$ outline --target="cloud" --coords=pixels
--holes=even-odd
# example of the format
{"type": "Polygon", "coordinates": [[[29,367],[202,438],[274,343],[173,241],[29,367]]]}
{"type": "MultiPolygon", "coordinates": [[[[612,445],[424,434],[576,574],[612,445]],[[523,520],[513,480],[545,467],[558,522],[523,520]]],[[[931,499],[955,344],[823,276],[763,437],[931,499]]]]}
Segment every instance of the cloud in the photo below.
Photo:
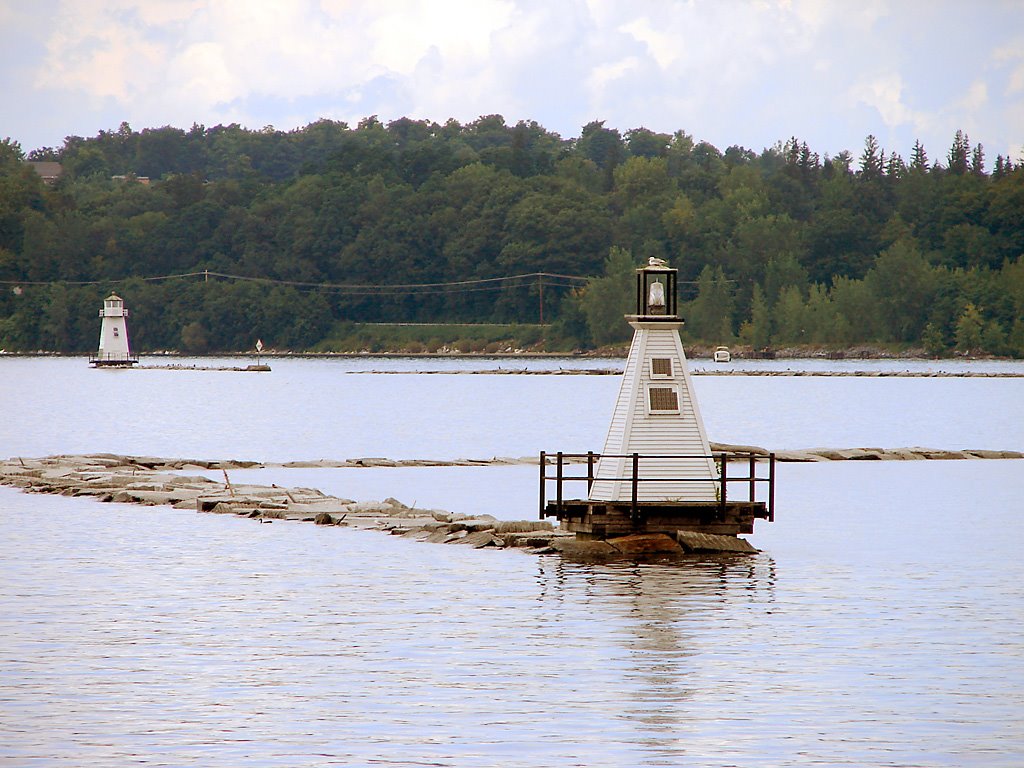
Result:
{"type": "Polygon", "coordinates": [[[623,130],[641,126],[664,132],[683,130],[722,147],[735,143],[758,149],[795,134],[821,153],[856,147],[869,132],[909,149],[917,132],[928,141],[962,124],[1006,147],[1015,134],[1010,107],[1024,90],[1023,10],[1008,3],[970,9],[947,0],[938,12],[923,13],[921,2],[866,0],[856,3],[823,3],[818,0],[632,0],[359,0],[36,0],[31,16],[0,0],[0,82],[12,105],[3,119],[30,147],[55,142],[61,136],[117,126],[123,119],[138,127],[226,122],[294,128],[324,116],[354,123],[368,115],[468,121],[496,112],[510,120],[530,119],[567,136],[594,119],[623,130]],[[956,38],[956,46],[937,46],[934,41],[956,38]]]}
{"type": "Polygon", "coordinates": [[[1024,91],[1024,40],[1017,40],[992,52],[991,60],[996,67],[1008,66],[1010,70],[1007,79],[1005,92],[1008,97],[1024,91]]]}
{"type": "Polygon", "coordinates": [[[904,88],[902,78],[898,73],[890,72],[865,81],[858,82],[849,89],[849,96],[852,101],[863,104],[877,111],[886,126],[893,127],[915,122],[914,112],[902,102],[904,88]]]}

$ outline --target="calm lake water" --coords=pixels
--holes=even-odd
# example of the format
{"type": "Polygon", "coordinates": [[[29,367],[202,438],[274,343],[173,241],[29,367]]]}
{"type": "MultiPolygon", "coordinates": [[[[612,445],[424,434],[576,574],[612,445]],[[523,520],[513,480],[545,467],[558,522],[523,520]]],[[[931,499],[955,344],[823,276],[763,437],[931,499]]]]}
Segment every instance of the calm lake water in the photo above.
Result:
{"type": "MultiPolygon", "coordinates": [[[[0,490],[0,766],[1024,766],[1024,461],[961,462],[854,462],[780,466],[777,522],[759,525],[750,540],[763,551],[755,556],[665,563],[589,565],[515,552],[480,551],[411,542],[371,532],[249,520],[0,490]]],[[[79,359],[0,358],[0,456],[106,451],[174,457],[289,460],[381,456],[399,459],[535,455],[539,450],[600,450],[619,383],[610,376],[374,375],[357,371],[499,367],[613,367],[621,361],[274,359],[271,374],[170,370],[94,371],[79,359]]],[[[1024,379],[785,378],[700,376],[694,379],[711,440],[785,448],[854,446],[1024,449],[1024,379]]],[[[280,470],[232,474],[232,480],[308,485],[358,500],[398,496],[407,503],[516,519],[536,516],[536,469],[516,466],[464,469],[280,470]]],[[[954,370],[954,363],[766,361],[752,365],[954,370]]],[[[1024,371],[1022,364],[994,363],[988,369],[1024,371]]],[[[229,365],[240,361],[194,360],[195,365],[229,365]]]]}

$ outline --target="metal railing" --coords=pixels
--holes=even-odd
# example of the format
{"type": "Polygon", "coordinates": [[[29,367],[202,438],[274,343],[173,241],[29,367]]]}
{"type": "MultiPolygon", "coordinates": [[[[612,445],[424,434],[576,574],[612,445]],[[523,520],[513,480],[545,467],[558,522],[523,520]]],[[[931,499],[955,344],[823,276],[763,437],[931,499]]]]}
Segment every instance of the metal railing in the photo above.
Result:
{"type": "Polygon", "coordinates": [[[126,355],[121,353],[107,353],[103,354],[89,354],[89,364],[115,364],[122,363],[127,364],[139,362],[139,355],[134,353],[126,355]]]}
{"type": "Polygon", "coordinates": [[[750,452],[722,452],[705,455],[679,454],[604,454],[605,459],[627,459],[631,461],[631,473],[624,477],[595,477],[595,464],[603,455],[592,452],[578,454],[558,452],[553,454],[541,451],[540,456],[540,491],[539,504],[540,518],[545,519],[548,501],[547,481],[555,481],[555,506],[560,509],[563,505],[563,485],[567,482],[587,481],[587,496],[596,480],[612,482],[629,482],[631,490],[630,501],[632,518],[636,520],[639,514],[639,491],[641,483],[690,482],[708,482],[708,478],[680,477],[641,477],[641,461],[674,459],[695,460],[713,459],[720,475],[710,481],[716,484],[716,500],[720,516],[724,517],[729,499],[728,489],[730,484],[744,483],[748,490],[746,502],[756,502],[758,484],[767,483],[766,515],[769,522],[774,520],[775,453],[761,454],[750,452]],[[578,476],[566,475],[566,465],[582,464],[585,460],[588,474],[578,476]],[[729,476],[729,464],[747,467],[747,475],[729,476]],[[758,459],[767,459],[767,476],[757,475],[758,459]],[[548,467],[554,465],[554,476],[548,474],[548,467]]]}

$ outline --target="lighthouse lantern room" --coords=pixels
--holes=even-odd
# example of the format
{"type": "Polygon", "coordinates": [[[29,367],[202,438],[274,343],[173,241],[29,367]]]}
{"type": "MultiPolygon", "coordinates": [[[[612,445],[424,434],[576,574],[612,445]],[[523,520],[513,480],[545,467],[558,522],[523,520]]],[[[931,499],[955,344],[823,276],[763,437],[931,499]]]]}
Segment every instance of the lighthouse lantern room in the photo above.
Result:
{"type": "Polygon", "coordinates": [[[96,355],[90,357],[90,364],[97,367],[130,367],[138,362],[138,356],[131,354],[128,335],[127,320],[129,312],[124,306],[124,301],[113,291],[104,301],[104,306],[98,311],[101,322],[98,350],[96,355]]]}
{"type": "Polygon", "coordinates": [[[575,532],[579,538],[606,538],[634,533],[667,533],[675,536],[679,531],[731,535],[752,532],[754,518],[771,518],[775,457],[722,451],[712,452],[697,401],[679,331],[683,324],[677,306],[677,272],[660,259],[652,259],[636,271],[636,313],[625,317],[635,331],[602,454],[541,453],[541,517],[556,516],[564,528],[575,532]],[[568,481],[587,481],[586,499],[566,499],[562,490],[568,481]],[[571,475],[571,467],[586,462],[586,474],[571,475]],[[549,481],[554,481],[555,499],[548,501],[549,481]],[[757,470],[768,459],[767,476],[757,470]],[[736,483],[742,483],[743,492],[735,491],[736,483]]]}

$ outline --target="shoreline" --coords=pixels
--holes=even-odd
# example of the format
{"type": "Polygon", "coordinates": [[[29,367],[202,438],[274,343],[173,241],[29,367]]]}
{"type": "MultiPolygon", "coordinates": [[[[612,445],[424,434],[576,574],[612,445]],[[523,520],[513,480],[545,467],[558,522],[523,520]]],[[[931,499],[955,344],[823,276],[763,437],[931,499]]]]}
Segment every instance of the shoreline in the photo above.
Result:
{"type": "MultiPolygon", "coordinates": [[[[695,376],[732,376],[819,377],[968,378],[1024,378],[1024,372],[995,372],[973,371],[954,372],[936,371],[843,371],[787,370],[714,369],[692,368],[688,373],[695,376]]],[[[623,371],[619,369],[601,369],[597,368],[579,369],[563,368],[547,370],[512,369],[498,368],[492,369],[458,370],[390,370],[374,369],[362,371],[343,371],[344,375],[533,375],[622,375],[623,371]]]]}
{"type": "MultiPolygon", "coordinates": [[[[434,359],[546,359],[569,358],[580,360],[626,359],[628,352],[628,345],[591,350],[546,351],[533,349],[520,349],[496,352],[443,350],[433,352],[393,350],[343,352],[339,351],[316,351],[264,350],[258,354],[250,350],[192,353],[173,350],[158,350],[135,352],[141,357],[161,359],[174,358],[268,358],[411,358],[434,359]]],[[[818,360],[836,362],[866,361],[965,362],[1024,362],[1024,358],[1002,357],[988,354],[980,355],[961,353],[937,356],[927,354],[924,349],[918,347],[894,351],[871,345],[854,346],[838,349],[813,346],[801,347],[780,347],[766,354],[741,345],[729,347],[734,361],[764,360],[787,361],[818,360]]],[[[92,352],[63,353],[49,350],[17,351],[0,350],[0,360],[6,357],[88,357],[92,352]]],[[[713,360],[714,345],[693,344],[683,345],[688,361],[713,360]]]]}

